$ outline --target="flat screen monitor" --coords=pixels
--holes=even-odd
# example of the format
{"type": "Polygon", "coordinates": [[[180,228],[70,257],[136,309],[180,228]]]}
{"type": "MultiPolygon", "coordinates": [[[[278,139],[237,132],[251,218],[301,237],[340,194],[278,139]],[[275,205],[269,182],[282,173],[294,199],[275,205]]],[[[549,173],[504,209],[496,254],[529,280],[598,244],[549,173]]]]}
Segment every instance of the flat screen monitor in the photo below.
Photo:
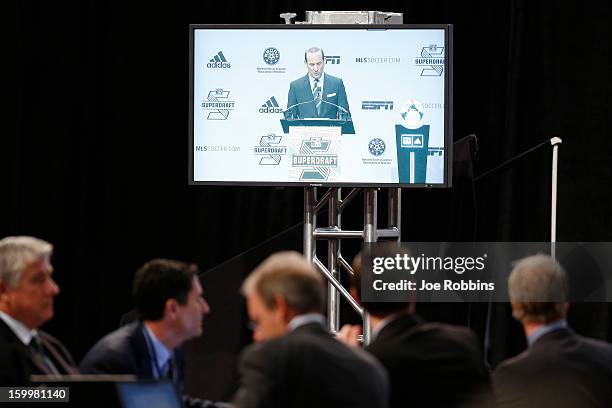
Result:
{"type": "Polygon", "coordinates": [[[117,384],[118,394],[123,408],[181,408],[182,406],[176,391],[172,383],[168,382],[126,382],[117,384]]]}
{"type": "Polygon", "coordinates": [[[190,25],[189,184],[293,185],[314,186],[451,187],[452,161],[452,25],[312,25],[190,25]]]}

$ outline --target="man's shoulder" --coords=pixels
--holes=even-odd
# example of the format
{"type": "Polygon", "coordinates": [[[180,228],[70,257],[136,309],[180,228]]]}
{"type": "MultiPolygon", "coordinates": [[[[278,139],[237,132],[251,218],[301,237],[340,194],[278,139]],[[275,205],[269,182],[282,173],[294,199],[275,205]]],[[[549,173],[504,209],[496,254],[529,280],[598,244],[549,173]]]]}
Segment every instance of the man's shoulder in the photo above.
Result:
{"type": "Polygon", "coordinates": [[[106,335],[96,343],[92,349],[92,352],[101,352],[105,350],[124,351],[129,349],[131,344],[131,339],[132,339],[143,334],[141,330],[142,326],[140,322],[132,322],[132,323],[125,325],[114,331],[106,335]]]}
{"type": "Polygon", "coordinates": [[[514,357],[510,358],[499,364],[495,371],[499,375],[514,373],[529,372],[536,370],[554,369],[574,362],[586,365],[603,367],[607,366],[612,373],[612,345],[607,342],[577,335],[569,330],[560,330],[548,334],[537,340],[531,347],[514,357]]]}
{"type": "Polygon", "coordinates": [[[327,73],[325,73],[325,79],[323,80],[329,84],[331,84],[342,83],[342,79],[340,78],[327,73]]]}
{"type": "Polygon", "coordinates": [[[338,82],[342,82],[342,78],[331,75],[332,74],[325,73],[325,80],[327,81],[338,82]]]}
{"type": "Polygon", "coordinates": [[[494,371],[495,376],[499,377],[520,372],[524,370],[529,370],[530,362],[530,357],[529,348],[517,355],[507,359],[498,364],[494,371]]]}
{"type": "Polygon", "coordinates": [[[308,74],[291,81],[290,86],[290,87],[294,87],[302,85],[307,82],[308,82],[308,74]]]}
{"type": "Polygon", "coordinates": [[[81,373],[100,374],[134,374],[137,370],[137,355],[143,352],[137,347],[146,348],[140,322],[134,322],[118,329],[108,334],[98,341],[86,355],[81,362],[80,367],[81,373]],[[142,335],[142,339],[138,338],[142,335]]]}
{"type": "Polygon", "coordinates": [[[4,343],[5,344],[9,344],[14,343],[19,340],[15,334],[9,326],[1,319],[0,320],[0,342],[4,343]]]}
{"type": "Polygon", "coordinates": [[[26,348],[21,341],[5,323],[0,319],[0,359],[12,358],[16,353],[21,354],[25,352],[26,348]]]}
{"type": "Polygon", "coordinates": [[[371,349],[376,349],[395,344],[400,345],[405,344],[420,345],[427,348],[435,348],[442,347],[446,349],[468,349],[472,351],[478,351],[478,346],[477,339],[474,333],[469,328],[442,323],[436,323],[422,322],[407,315],[391,323],[381,331],[378,337],[374,340],[370,346],[371,349]]]}
{"type": "Polygon", "coordinates": [[[606,341],[601,340],[577,335],[578,340],[584,344],[587,347],[592,350],[603,354],[609,357],[612,357],[612,345],[606,341]]]}
{"type": "Polygon", "coordinates": [[[381,367],[377,359],[368,353],[361,349],[349,347],[338,340],[328,332],[323,327],[309,329],[296,330],[285,337],[291,354],[299,358],[311,358],[318,355],[324,360],[332,360],[336,359],[347,364],[361,366],[361,370],[377,370],[381,367]]]}

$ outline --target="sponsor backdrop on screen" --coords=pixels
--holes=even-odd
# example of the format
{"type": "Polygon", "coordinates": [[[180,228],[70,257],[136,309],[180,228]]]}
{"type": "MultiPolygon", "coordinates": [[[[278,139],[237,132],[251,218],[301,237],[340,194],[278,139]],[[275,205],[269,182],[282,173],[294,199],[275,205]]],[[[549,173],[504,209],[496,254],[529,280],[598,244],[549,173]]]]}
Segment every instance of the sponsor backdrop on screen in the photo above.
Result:
{"type": "MultiPolygon", "coordinates": [[[[191,126],[192,183],[227,182],[293,184],[356,184],[447,185],[446,170],[450,124],[445,113],[448,91],[446,58],[448,54],[445,27],[433,28],[397,27],[393,29],[291,28],[257,28],[192,26],[192,111],[191,126]],[[352,121],[354,133],[334,137],[315,131],[296,139],[283,131],[281,121],[288,106],[290,83],[308,75],[303,55],[310,47],[320,47],[324,53],[324,73],[321,99],[332,115],[319,121],[318,125],[352,121]],[[332,82],[332,76],[342,80],[343,90],[332,82]],[[342,103],[342,92],[347,96],[342,103]]],[[[317,117],[315,88],[312,98],[310,116],[317,117]]],[[[307,88],[309,98],[312,90],[307,88]]]]}

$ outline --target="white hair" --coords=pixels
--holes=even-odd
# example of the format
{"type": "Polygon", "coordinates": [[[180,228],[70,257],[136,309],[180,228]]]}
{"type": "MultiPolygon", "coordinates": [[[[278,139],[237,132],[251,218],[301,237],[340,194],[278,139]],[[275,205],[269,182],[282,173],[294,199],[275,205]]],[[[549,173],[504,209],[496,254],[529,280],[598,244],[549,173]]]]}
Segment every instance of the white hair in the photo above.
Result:
{"type": "Polygon", "coordinates": [[[532,322],[545,323],[564,317],[567,308],[568,294],[568,285],[565,271],[559,263],[548,255],[539,254],[521,259],[516,262],[508,280],[508,288],[510,300],[513,304],[513,314],[515,318],[532,322]]]}
{"type": "Polygon", "coordinates": [[[49,243],[43,240],[33,237],[27,236],[10,236],[0,240],[0,282],[11,288],[17,287],[21,278],[23,272],[28,264],[34,261],[48,259],[51,255],[54,247],[49,243]]]}

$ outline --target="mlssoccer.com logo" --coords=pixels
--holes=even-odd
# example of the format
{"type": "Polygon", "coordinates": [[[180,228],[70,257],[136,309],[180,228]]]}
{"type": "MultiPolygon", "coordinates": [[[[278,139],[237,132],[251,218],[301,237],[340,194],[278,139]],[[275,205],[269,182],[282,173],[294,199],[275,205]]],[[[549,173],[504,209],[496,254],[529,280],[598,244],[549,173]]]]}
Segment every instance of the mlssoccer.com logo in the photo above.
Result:
{"type": "Polygon", "coordinates": [[[279,105],[277,101],[273,95],[269,100],[264,103],[259,110],[260,113],[281,113],[284,111],[283,110],[279,105]]]}
{"type": "Polygon", "coordinates": [[[393,101],[362,101],[362,110],[382,110],[380,109],[389,110],[393,110],[394,105],[393,101]]]}
{"type": "Polygon", "coordinates": [[[207,100],[202,102],[201,107],[205,110],[210,111],[207,117],[207,120],[226,120],[228,117],[231,110],[234,110],[236,102],[228,100],[230,91],[226,91],[221,88],[218,88],[213,90],[209,91],[207,100]]]}
{"type": "Polygon", "coordinates": [[[401,116],[407,129],[417,129],[421,127],[422,121],[424,114],[424,108],[420,102],[412,99],[402,105],[401,112],[401,116]]]}
{"type": "Polygon", "coordinates": [[[326,64],[339,65],[341,61],[341,57],[338,55],[326,55],[325,58],[325,62],[326,64]]]}
{"type": "Polygon", "coordinates": [[[263,54],[263,58],[264,62],[268,65],[276,65],[280,60],[280,52],[275,48],[273,47],[269,47],[264,50],[263,54]]]}
{"type": "Polygon", "coordinates": [[[445,48],[432,44],[421,49],[421,56],[416,58],[415,61],[416,66],[423,66],[420,76],[441,76],[444,70],[445,58],[444,52],[445,48]]]}
{"type": "Polygon", "coordinates": [[[379,64],[393,64],[402,62],[400,57],[356,57],[355,60],[356,63],[379,64]]]}
{"type": "Polygon", "coordinates": [[[214,57],[210,59],[209,63],[207,64],[207,68],[229,68],[231,67],[230,62],[228,62],[222,51],[219,51],[214,57]]]}
{"type": "Polygon", "coordinates": [[[283,155],[287,154],[287,147],[279,145],[282,139],[282,136],[278,136],[273,133],[269,133],[266,135],[260,137],[259,146],[254,147],[254,153],[262,156],[259,162],[259,165],[276,165],[280,164],[283,155]]]}
{"type": "Polygon", "coordinates": [[[378,138],[373,138],[368,144],[368,148],[370,153],[374,156],[380,156],[384,153],[386,149],[386,145],[384,141],[382,139],[378,138]]]}

